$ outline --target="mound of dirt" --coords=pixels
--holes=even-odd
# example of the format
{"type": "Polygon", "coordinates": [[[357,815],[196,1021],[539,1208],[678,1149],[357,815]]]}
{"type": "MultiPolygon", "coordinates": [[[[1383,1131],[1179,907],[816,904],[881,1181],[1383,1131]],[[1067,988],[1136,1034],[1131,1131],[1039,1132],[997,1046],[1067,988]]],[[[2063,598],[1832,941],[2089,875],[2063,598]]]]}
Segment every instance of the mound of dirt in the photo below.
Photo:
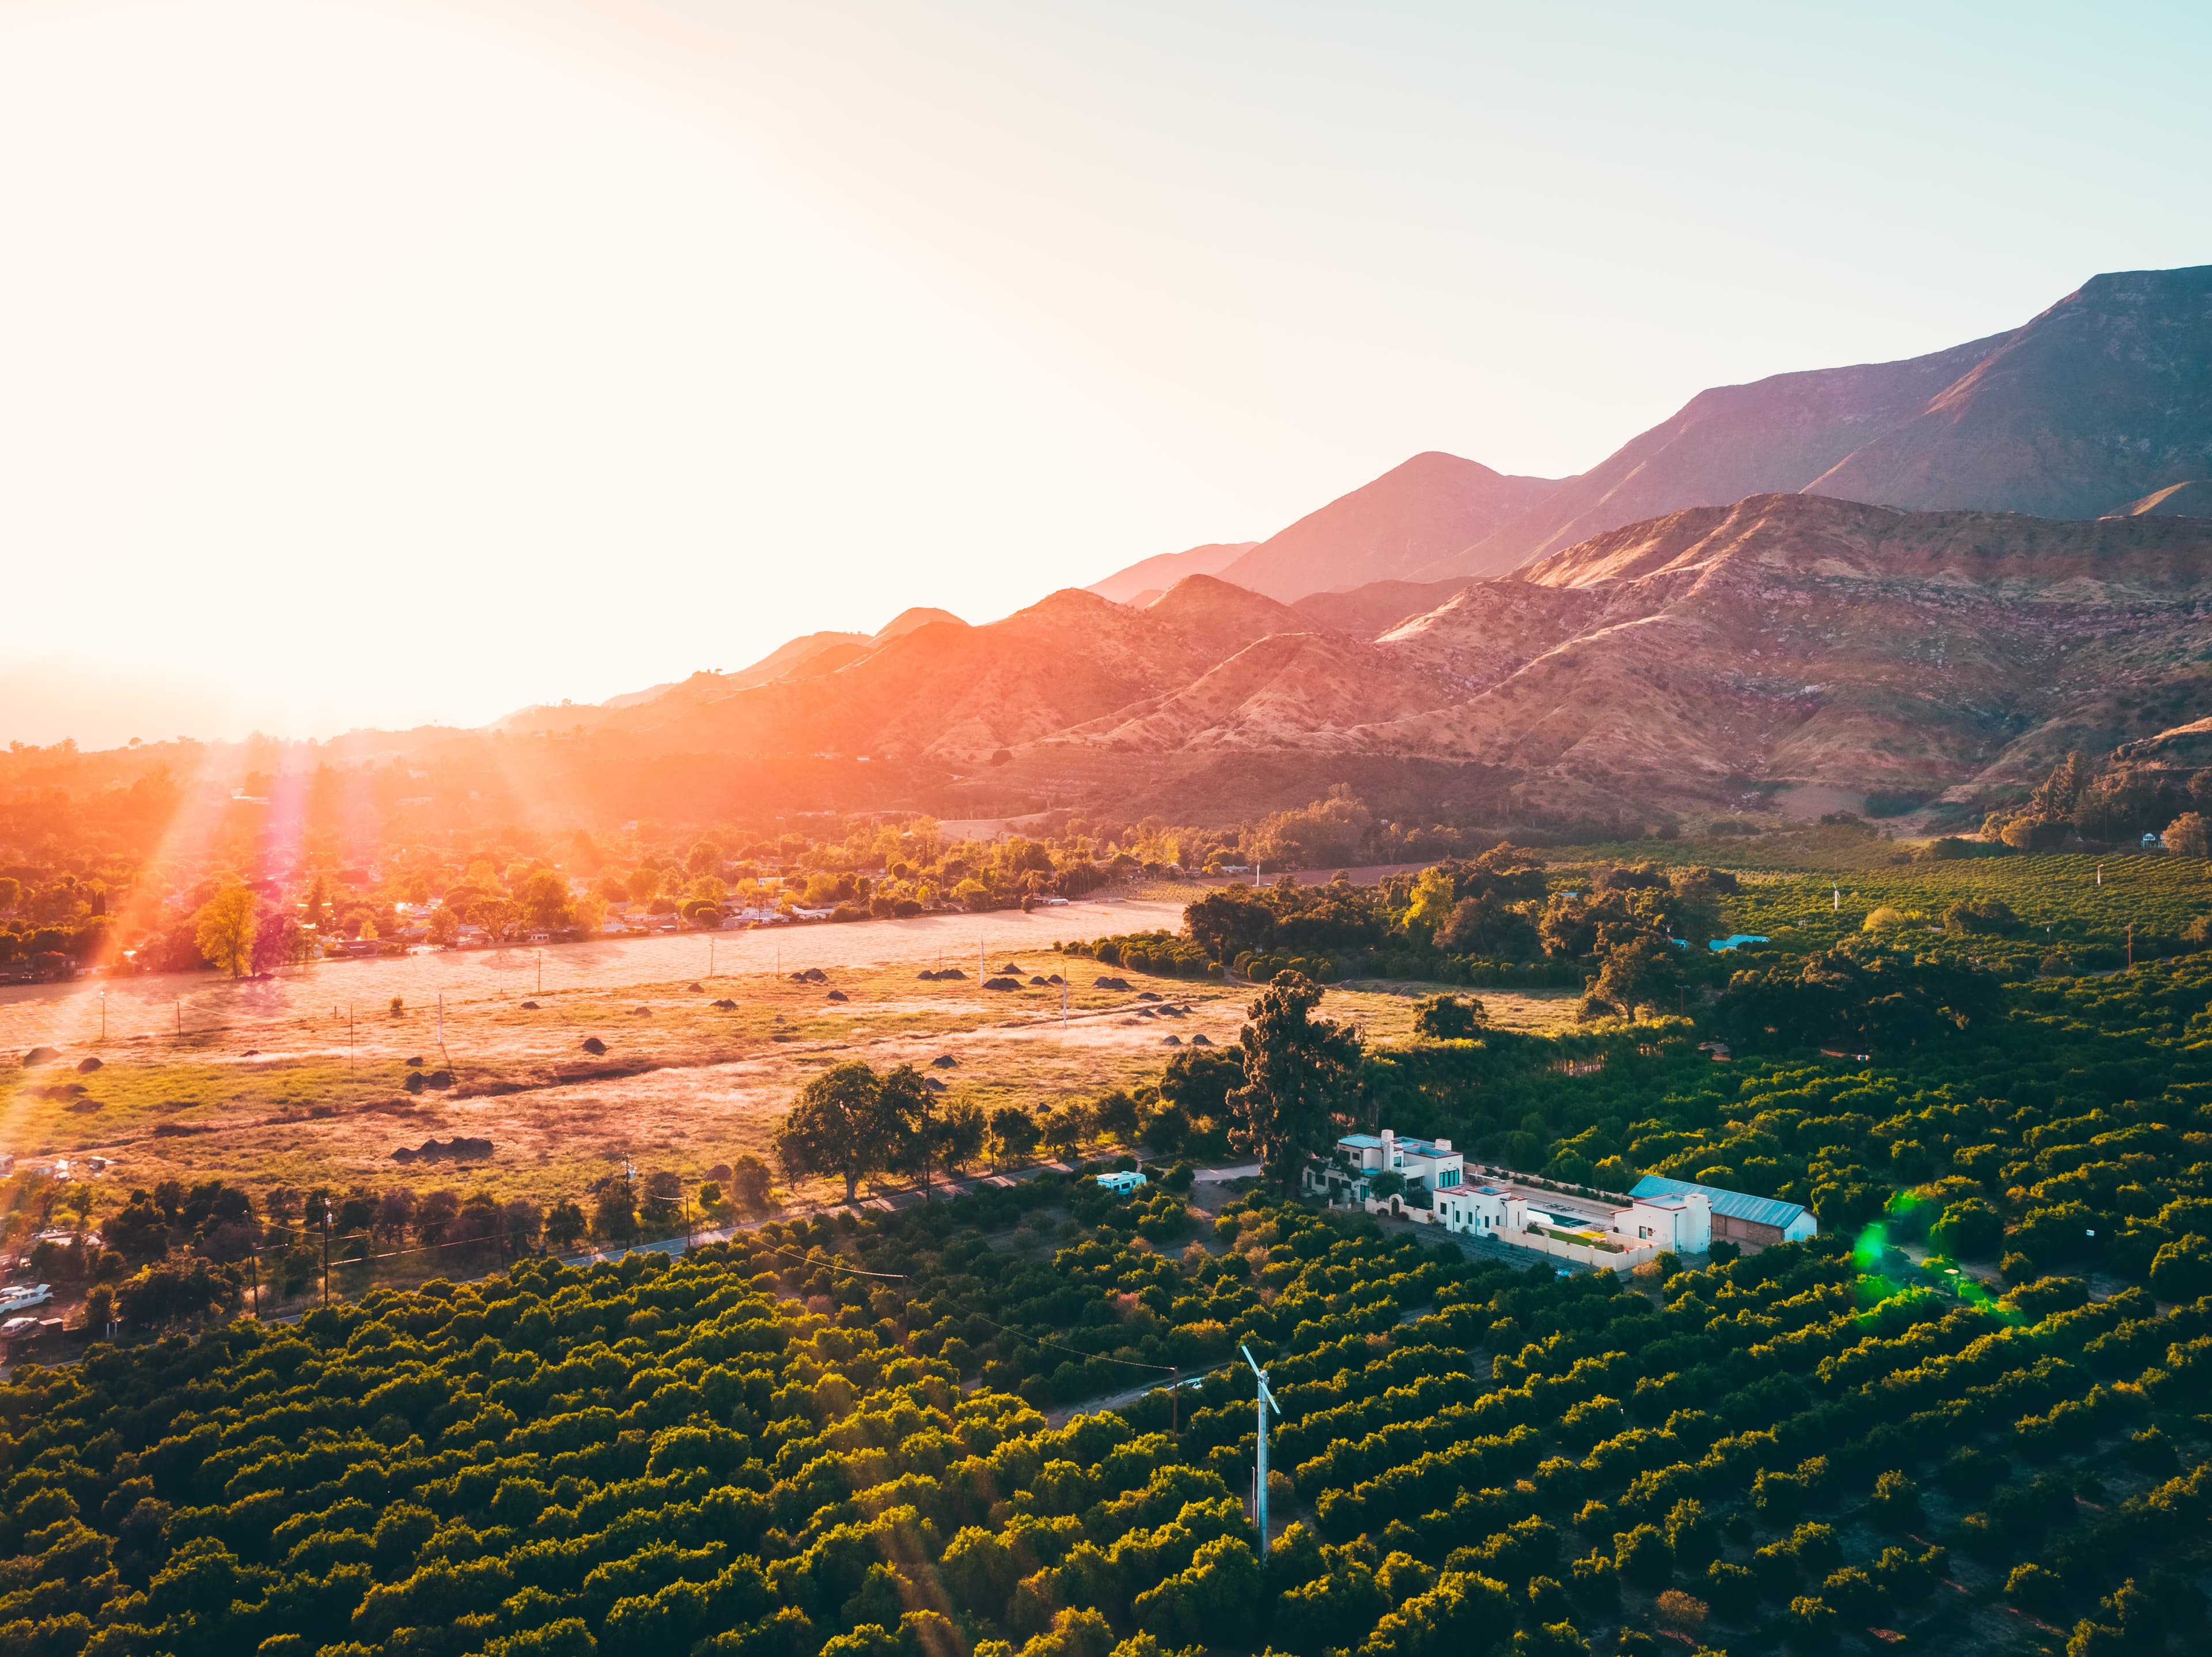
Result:
{"type": "Polygon", "coordinates": [[[519,1004],[523,1010],[539,1010],[540,1004],[534,1000],[526,1000],[519,1004]]]}
{"type": "Polygon", "coordinates": [[[176,1137],[202,1135],[214,1130],[210,1126],[171,1123],[162,1123],[156,1125],[153,1130],[155,1137],[176,1137]]]}
{"type": "Polygon", "coordinates": [[[737,1010],[737,1004],[734,1000],[726,997],[715,1000],[711,1005],[717,1010],[732,1011],[737,1010]]]}
{"type": "Polygon", "coordinates": [[[103,1068],[103,1061],[97,1057],[88,1056],[78,1062],[75,1068],[78,1073],[86,1074],[94,1072],[103,1068]]]}
{"type": "Polygon", "coordinates": [[[605,1054],[608,1050],[603,1040],[594,1036],[586,1038],[580,1044],[582,1050],[597,1056],[605,1054]]]}
{"type": "Polygon", "coordinates": [[[392,1160],[403,1165],[418,1161],[465,1161],[489,1160],[495,1148],[492,1140],[458,1136],[443,1142],[433,1137],[416,1148],[400,1147],[392,1153],[392,1160]]]}
{"type": "Polygon", "coordinates": [[[1209,1038],[1202,1033],[1196,1033],[1189,1040],[1189,1045],[1213,1045],[1209,1038]]]}
{"type": "Polygon", "coordinates": [[[1005,976],[998,976],[985,980],[982,987],[988,990],[1002,991],[1019,990],[1022,986],[1018,978],[1005,976]]]}
{"type": "Polygon", "coordinates": [[[941,1054],[929,1062],[933,1068],[952,1068],[957,1066],[960,1062],[955,1056],[949,1054],[941,1054]]]}
{"type": "Polygon", "coordinates": [[[58,1051],[51,1046],[40,1045],[31,1048],[23,1054],[21,1062],[25,1068],[56,1062],[59,1057],[58,1051]]]}
{"type": "Polygon", "coordinates": [[[1182,1039],[1172,1033],[1164,1038],[1163,1045],[1173,1046],[1179,1046],[1182,1045],[1182,1039]]]}
{"type": "Polygon", "coordinates": [[[1119,990],[1127,990],[1131,987],[1126,979],[1117,977],[1100,977],[1094,979],[1094,987],[1119,990]]]}
{"type": "Polygon", "coordinates": [[[843,1002],[849,999],[842,990],[831,990],[828,991],[825,999],[831,1002],[843,1002]]]}

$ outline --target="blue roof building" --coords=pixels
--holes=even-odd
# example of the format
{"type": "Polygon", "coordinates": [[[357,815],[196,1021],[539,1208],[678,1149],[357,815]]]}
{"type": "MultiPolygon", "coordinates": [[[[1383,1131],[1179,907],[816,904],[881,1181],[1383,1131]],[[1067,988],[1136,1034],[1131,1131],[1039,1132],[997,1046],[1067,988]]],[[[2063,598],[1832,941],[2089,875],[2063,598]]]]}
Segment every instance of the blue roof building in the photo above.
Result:
{"type": "Polygon", "coordinates": [[[1645,1175],[1627,1193],[1635,1199],[1702,1195],[1711,1208],[1711,1237],[1765,1246],[1787,1241],[1802,1241],[1818,1234],[1817,1219],[1802,1205],[1772,1198],[1761,1197],[1656,1175],[1645,1175]]]}

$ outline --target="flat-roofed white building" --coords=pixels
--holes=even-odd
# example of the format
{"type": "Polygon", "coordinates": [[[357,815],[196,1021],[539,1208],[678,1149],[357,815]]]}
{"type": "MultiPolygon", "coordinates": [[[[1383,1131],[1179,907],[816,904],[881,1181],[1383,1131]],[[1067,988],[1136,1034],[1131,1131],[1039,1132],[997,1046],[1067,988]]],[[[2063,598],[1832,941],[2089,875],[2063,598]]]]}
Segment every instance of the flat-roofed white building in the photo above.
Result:
{"type": "Polygon", "coordinates": [[[1526,1201],[1503,1186],[1484,1182],[1462,1185],[1455,1191],[1440,1194],[1434,1199],[1434,1220],[1449,1231],[1508,1240],[1508,1234],[1524,1232],[1529,1221],[1526,1201]]]}
{"type": "Polygon", "coordinates": [[[1710,1249],[1712,1221],[1711,1204],[1702,1192],[1638,1197],[1632,1193],[1632,1207],[1614,1212],[1612,1228],[1613,1234],[1638,1246],[1651,1246],[1680,1253],[1704,1253],[1710,1249]]]}

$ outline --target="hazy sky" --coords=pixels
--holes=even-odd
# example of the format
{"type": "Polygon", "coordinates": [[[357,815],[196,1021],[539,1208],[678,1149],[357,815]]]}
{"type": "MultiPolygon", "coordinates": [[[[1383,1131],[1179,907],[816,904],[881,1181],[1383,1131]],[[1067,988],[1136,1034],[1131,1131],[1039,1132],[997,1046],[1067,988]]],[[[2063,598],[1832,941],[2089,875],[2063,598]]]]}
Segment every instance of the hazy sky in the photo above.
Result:
{"type": "Polygon", "coordinates": [[[532,700],[588,699],[758,657],[795,632],[877,626],[915,602],[984,620],[1154,552],[1267,533],[1424,448],[1547,475],[1583,469],[1711,383],[1925,350],[2019,324],[2098,271],[2212,262],[2210,8],[1337,5],[527,3],[0,2],[0,740],[328,733],[356,724],[483,721],[532,700]]]}

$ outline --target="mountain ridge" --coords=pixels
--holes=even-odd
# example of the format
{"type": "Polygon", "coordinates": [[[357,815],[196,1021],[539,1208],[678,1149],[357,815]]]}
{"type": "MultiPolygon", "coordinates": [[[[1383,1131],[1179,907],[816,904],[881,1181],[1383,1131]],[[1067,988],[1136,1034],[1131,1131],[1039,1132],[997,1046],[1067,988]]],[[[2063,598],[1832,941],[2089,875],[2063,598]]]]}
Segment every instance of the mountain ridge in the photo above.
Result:
{"type": "Polygon", "coordinates": [[[1688,507],[1723,505],[1753,494],[1799,490],[1918,510],[1980,509],[2063,519],[2093,519],[2212,470],[2212,265],[2100,274],[2014,329],[1910,359],[1780,374],[1741,385],[1710,388],[1493,533],[1413,573],[1416,580],[1497,574],[1622,526],[1688,507]]]}

